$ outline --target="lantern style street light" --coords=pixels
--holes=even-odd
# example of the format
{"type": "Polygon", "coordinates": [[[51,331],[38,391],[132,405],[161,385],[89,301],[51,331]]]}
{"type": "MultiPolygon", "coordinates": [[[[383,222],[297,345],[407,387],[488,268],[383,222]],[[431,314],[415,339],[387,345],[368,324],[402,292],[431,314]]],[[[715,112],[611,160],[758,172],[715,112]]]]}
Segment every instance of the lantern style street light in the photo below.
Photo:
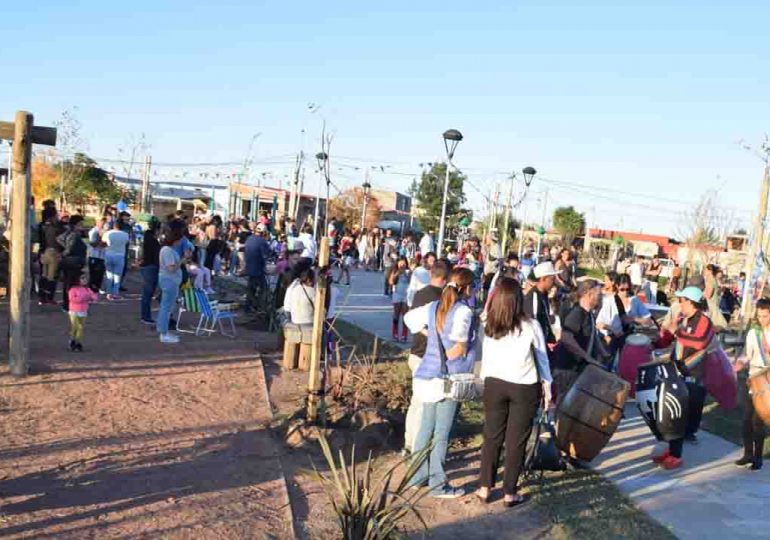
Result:
{"type": "Polygon", "coordinates": [[[450,169],[453,165],[452,160],[455,151],[459,143],[464,138],[459,130],[453,129],[449,129],[443,133],[443,137],[447,158],[446,171],[443,195],[442,208],[439,226],[439,232],[437,244],[437,253],[439,257],[443,257],[443,253],[445,231],[446,211],[448,195],[450,174],[450,169]]]}
{"type": "MultiPolygon", "coordinates": [[[[523,168],[522,173],[524,178],[525,186],[525,192],[522,201],[526,198],[526,190],[529,188],[536,173],[536,169],[530,166],[523,168]]],[[[519,242],[519,248],[518,253],[520,260],[523,254],[524,236],[524,228],[527,218],[527,211],[529,207],[525,206],[523,220],[521,224],[521,238],[519,242]]]]}
{"type": "Polygon", "coordinates": [[[361,223],[361,230],[363,231],[365,228],[365,223],[367,208],[369,197],[371,190],[371,185],[367,178],[362,185],[363,191],[363,205],[361,223]]]}
{"type": "MultiPolygon", "coordinates": [[[[320,152],[315,155],[318,163],[319,173],[319,177],[316,196],[315,212],[315,216],[313,230],[313,235],[318,241],[318,228],[320,205],[320,198],[323,180],[326,179],[327,185],[327,190],[326,211],[328,216],[328,190],[329,192],[328,185],[329,181],[326,164],[328,163],[328,156],[325,152],[320,152]]],[[[324,231],[326,228],[326,222],[324,225],[324,231]]],[[[325,220],[329,218],[326,216],[325,220]]]]}

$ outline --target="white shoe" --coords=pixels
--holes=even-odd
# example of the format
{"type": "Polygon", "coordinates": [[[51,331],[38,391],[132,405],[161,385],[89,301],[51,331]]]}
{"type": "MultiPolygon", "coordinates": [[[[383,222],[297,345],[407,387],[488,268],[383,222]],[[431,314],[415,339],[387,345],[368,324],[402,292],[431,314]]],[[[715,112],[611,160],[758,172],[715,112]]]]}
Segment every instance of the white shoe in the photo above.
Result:
{"type": "Polygon", "coordinates": [[[206,288],[204,292],[209,295],[211,295],[216,294],[216,290],[212,288],[208,288],[207,290],[206,288]]]}
{"type": "Polygon", "coordinates": [[[166,334],[161,334],[160,337],[160,343],[173,344],[181,342],[178,336],[173,334],[168,333],[166,334]]]}

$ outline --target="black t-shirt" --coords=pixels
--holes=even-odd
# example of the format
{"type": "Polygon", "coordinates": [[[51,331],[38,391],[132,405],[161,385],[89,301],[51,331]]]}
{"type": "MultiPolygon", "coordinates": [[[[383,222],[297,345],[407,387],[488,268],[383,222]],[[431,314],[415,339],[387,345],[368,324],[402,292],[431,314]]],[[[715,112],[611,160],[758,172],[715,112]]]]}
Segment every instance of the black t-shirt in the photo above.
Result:
{"type": "MultiPolygon", "coordinates": [[[[442,289],[439,287],[433,285],[429,285],[416,292],[412,303],[411,310],[425,305],[437,300],[441,297],[442,289]]],[[[413,345],[411,349],[411,354],[420,357],[424,356],[427,346],[427,337],[419,333],[414,335],[413,341],[413,345]]]]}
{"type": "MultiPolygon", "coordinates": [[[[589,349],[595,329],[595,323],[593,315],[589,312],[583,309],[579,304],[575,304],[565,317],[562,323],[562,330],[571,332],[579,346],[584,350],[590,353],[589,349]]],[[[559,348],[559,354],[556,360],[554,367],[561,369],[575,369],[583,360],[572,353],[567,347],[562,344],[559,348]]]]}
{"type": "Polygon", "coordinates": [[[148,230],[144,234],[143,241],[142,260],[141,265],[142,267],[151,266],[159,266],[159,255],[161,247],[154,233],[148,230]]]}
{"type": "Polygon", "coordinates": [[[546,343],[555,343],[556,339],[552,329],[549,313],[550,311],[547,294],[541,292],[534,287],[524,297],[524,312],[529,318],[537,320],[541,327],[546,343]]]}
{"type": "Polygon", "coordinates": [[[249,231],[239,231],[237,235],[238,242],[240,246],[239,245],[238,251],[240,252],[244,252],[244,246],[248,238],[253,234],[249,231]]]}

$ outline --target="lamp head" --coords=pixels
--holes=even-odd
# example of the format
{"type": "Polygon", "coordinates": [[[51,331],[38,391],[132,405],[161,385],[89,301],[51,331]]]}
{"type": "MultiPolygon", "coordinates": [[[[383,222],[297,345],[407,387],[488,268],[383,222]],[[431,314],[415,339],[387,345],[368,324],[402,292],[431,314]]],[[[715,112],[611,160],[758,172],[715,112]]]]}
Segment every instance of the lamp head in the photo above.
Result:
{"type": "Polygon", "coordinates": [[[536,169],[530,166],[523,168],[522,172],[526,186],[529,187],[536,173],[536,169]]]}
{"type": "Polygon", "coordinates": [[[448,158],[451,160],[454,154],[456,148],[459,143],[463,138],[463,136],[459,130],[453,129],[449,129],[443,133],[442,137],[443,137],[448,158]]]}

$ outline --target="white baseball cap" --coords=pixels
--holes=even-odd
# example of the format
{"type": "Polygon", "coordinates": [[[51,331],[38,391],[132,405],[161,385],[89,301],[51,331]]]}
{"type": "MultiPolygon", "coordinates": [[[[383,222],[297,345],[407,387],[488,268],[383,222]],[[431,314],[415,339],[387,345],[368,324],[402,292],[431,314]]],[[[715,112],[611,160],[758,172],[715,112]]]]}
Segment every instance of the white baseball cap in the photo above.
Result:
{"type": "Polygon", "coordinates": [[[553,263],[550,261],[545,261],[535,266],[533,272],[535,278],[538,279],[544,277],[553,276],[558,275],[559,272],[555,270],[553,263]]]}

